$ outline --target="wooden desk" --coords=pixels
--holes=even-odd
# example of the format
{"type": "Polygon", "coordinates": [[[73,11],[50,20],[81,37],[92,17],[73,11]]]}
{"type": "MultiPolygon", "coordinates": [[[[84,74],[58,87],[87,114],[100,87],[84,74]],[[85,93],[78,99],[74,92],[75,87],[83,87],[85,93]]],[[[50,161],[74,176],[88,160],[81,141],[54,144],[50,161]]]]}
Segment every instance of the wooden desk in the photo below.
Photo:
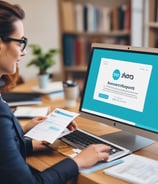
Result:
{"type": "MultiPolygon", "coordinates": [[[[58,152],[59,151],[61,151],[63,151],[63,153],[68,153],[71,151],[70,147],[64,144],[59,141],[57,141],[53,146],[58,150],[58,151],[54,151],[50,151],[41,153],[37,153],[27,159],[28,164],[29,164],[33,167],[41,171],[56,163],[61,160],[65,158],[66,157],[58,152]]],[[[126,182],[117,179],[107,175],[103,174],[103,170],[101,170],[94,173],[86,175],[84,174],[80,174],[78,178],[78,183],[81,184],[125,184],[126,182]]],[[[106,133],[110,133],[118,130],[114,128],[101,124],[99,124],[93,121],[85,119],[79,116],[76,120],[78,124],[78,126],[82,129],[87,130],[97,135],[101,135],[106,133]]],[[[158,160],[158,143],[154,143],[154,144],[150,146],[136,152],[134,153],[144,156],[158,160]]],[[[64,108],[64,101],[63,99],[57,100],[52,100],[48,97],[46,96],[42,96],[42,100],[43,102],[42,106],[50,106],[51,110],[52,110],[57,107],[62,108],[64,108]]],[[[36,80],[25,83],[25,84],[17,86],[13,91],[25,91],[30,92],[32,86],[37,84],[36,80]]],[[[77,108],[70,109],[68,110],[77,111],[78,111],[79,104],[75,107],[77,108]]],[[[22,124],[27,123],[26,119],[25,121],[21,121],[22,124]]]]}

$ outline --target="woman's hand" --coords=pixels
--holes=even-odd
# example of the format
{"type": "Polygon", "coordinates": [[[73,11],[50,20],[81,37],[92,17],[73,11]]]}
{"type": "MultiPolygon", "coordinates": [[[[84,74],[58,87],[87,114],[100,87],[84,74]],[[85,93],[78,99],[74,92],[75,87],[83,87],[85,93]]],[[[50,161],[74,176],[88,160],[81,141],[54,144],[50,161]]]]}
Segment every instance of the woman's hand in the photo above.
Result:
{"type": "Polygon", "coordinates": [[[44,116],[39,116],[37,117],[36,117],[27,122],[22,128],[24,133],[25,133],[35,126],[36,125],[42,122],[48,118],[44,116]]]}
{"type": "Polygon", "coordinates": [[[85,168],[90,167],[95,164],[99,161],[105,160],[106,161],[109,157],[108,151],[112,148],[103,144],[93,144],[95,145],[90,145],[90,146],[86,148],[82,151],[75,157],[73,159],[77,164],[79,168],[85,168]]]}
{"type": "Polygon", "coordinates": [[[73,120],[67,127],[70,131],[74,131],[77,130],[78,127],[76,122],[73,120]]]}
{"type": "MultiPolygon", "coordinates": [[[[44,141],[42,141],[32,140],[33,151],[41,151],[47,149],[49,145],[50,144],[44,141]]],[[[38,117],[31,120],[33,121],[30,121],[30,125],[29,123],[27,129],[29,128],[33,128],[35,125],[41,122],[47,118],[42,117],[38,117]],[[32,124],[32,127],[31,126],[32,124]]],[[[67,128],[71,131],[75,131],[77,128],[77,123],[74,121],[72,121],[68,126],[67,128]]]]}
{"type": "MultiPolygon", "coordinates": [[[[27,124],[22,127],[23,128],[23,132],[25,133],[38,124],[42,122],[47,119],[47,117],[39,116],[35,118],[34,118],[27,123],[27,124]]],[[[33,151],[40,151],[44,150],[48,148],[49,143],[48,143],[44,141],[33,140],[35,139],[32,140],[33,151]]],[[[71,131],[75,131],[77,128],[77,123],[74,121],[72,121],[68,126],[67,128],[71,131]]]]}

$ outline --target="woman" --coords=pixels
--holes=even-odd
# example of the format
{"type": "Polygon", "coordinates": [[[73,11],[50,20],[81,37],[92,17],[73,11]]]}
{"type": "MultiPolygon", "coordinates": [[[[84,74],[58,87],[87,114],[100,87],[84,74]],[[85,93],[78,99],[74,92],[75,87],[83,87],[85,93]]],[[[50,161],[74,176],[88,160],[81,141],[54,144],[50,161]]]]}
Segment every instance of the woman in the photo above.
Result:
{"type": "MultiPolygon", "coordinates": [[[[36,170],[31,168],[26,162],[26,156],[30,155],[33,151],[37,151],[42,149],[46,149],[46,143],[41,142],[34,140],[26,139],[23,134],[38,123],[42,122],[46,118],[42,117],[38,117],[33,119],[22,129],[18,121],[14,116],[12,112],[8,106],[0,96],[0,183],[7,184],[15,183],[16,184],[52,184],[65,183],[69,180],[77,176],[79,168],[88,167],[103,159],[106,160],[109,156],[107,152],[110,148],[104,145],[92,145],[84,150],[74,158],[68,158],[54,165],[42,172],[36,170]]],[[[22,21],[24,18],[24,11],[18,6],[13,5],[3,1],[0,1],[0,78],[5,84],[1,90],[4,91],[10,87],[13,83],[15,78],[18,71],[17,66],[22,56],[26,54],[25,48],[27,43],[27,38],[24,37],[24,30],[22,21]]],[[[77,127],[73,121],[68,128],[71,130],[75,130],[77,127]]]]}

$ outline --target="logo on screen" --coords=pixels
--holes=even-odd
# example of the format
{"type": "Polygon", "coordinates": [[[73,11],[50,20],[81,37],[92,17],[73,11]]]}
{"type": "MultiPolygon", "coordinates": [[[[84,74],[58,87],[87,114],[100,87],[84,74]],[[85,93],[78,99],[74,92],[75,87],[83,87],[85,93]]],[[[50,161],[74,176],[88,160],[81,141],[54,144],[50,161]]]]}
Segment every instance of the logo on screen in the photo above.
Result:
{"type": "Polygon", "coordinates": [[[124,74],[123,72],[121,78],[124,78],[132,80],[134,79],[134,75],[130,74],[124,72],[124,74]]]}
{"type": "Polygon", "coordinates": [[[114,69],[112,76],[114,80],[118,80],[119,79],[121,74],[119,70],[117,68],[115,71],[114,69]]]}
{"type": "Polygon", "coordinates": [[[118,80],[120,77],[123,78],[133,80],[134,79],[134,75],[130,74],[124,72],[121,74],[120,70],[116,69],[115,71],[114,69],[112,76],[114,80],[118,80]]]}

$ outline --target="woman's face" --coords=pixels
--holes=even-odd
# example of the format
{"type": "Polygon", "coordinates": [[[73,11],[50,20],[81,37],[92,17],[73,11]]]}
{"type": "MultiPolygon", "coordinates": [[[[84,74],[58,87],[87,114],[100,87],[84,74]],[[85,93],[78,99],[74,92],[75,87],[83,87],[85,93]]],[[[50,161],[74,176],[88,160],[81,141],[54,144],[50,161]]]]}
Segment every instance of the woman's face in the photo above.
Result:
{"type": "MultiPolygon", "coordinates": [[[[16,71],[16,66],[20,60],[22,56],[24,56],[26,54],[26,50],[21,51],[21,46],[19,42],[11,41],[7,43],[6,43],[1,40],[0,41],[0,76],[4,75],[5,74],[14,74],[16,71]]],[[[24,30],[22,21],[19,20],[14,23],[15,28],[16,28],[14,33],[9,36],[10,38],[21,39],[24,37],[24,30]]]]}

